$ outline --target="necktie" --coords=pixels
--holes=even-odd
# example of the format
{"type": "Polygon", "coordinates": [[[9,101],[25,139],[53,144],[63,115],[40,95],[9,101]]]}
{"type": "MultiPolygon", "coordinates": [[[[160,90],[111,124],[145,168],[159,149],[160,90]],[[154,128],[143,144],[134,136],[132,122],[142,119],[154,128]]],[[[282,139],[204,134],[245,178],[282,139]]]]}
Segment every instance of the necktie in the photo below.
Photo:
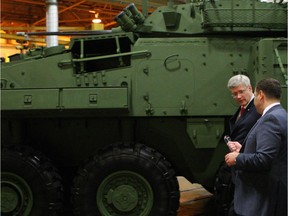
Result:
{"type": "Polygon", "coordinates": [[[245,110],[244,106],[241,106],[240,115],[241,118],[243,115],[245,110]]]}

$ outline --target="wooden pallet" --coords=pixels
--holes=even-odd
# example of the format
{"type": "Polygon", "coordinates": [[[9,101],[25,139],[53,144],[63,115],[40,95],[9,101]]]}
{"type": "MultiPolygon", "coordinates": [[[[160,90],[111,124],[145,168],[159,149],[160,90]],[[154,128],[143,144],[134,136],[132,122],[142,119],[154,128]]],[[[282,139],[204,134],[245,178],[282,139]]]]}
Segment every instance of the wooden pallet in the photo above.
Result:
{"type": "Polygon", "coordinates": [[[213,195],[202,187],[200,184],[195,183],[193,184],[183,177],[178,177],[178,180],[181,194],[180,195],[180,207],[178,211],[178,216],[198,216],[203,215],[207,212],[207,208],[209,208],[209,202],[211,199],[213,195]]]}

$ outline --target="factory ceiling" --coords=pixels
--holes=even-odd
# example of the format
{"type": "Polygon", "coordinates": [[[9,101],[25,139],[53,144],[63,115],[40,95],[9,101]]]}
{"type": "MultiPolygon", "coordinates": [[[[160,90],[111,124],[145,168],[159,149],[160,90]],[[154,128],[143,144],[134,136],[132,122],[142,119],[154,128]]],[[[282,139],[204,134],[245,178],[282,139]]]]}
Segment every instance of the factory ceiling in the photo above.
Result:
{"type": "MultiPolygon", "coordinates": [[[[122,1],[118,0],[58,0],[58,9],[59,31],[87,30],[90,29],[92,21],[96,16],[101,19],[105,29],[110,29],[118,25],[114,21],[115,16],[121,12],[126,6],[133,2],[140,11],[142,11],[142,7],[144,0],[126,0],[122,1]]],[[[11,34],[21,31],[27,32],[32,31],[46,31],[46,15],[47,1],[43,0],[1,0],[1,30],[11,34]]],[[[167,0],[150,0],[146,3],[148,14],[154,11],[159,6],[167,5],[167,0]]],[[[187,0],[174,0],[175,3],[185,3],[187,0]]]]}

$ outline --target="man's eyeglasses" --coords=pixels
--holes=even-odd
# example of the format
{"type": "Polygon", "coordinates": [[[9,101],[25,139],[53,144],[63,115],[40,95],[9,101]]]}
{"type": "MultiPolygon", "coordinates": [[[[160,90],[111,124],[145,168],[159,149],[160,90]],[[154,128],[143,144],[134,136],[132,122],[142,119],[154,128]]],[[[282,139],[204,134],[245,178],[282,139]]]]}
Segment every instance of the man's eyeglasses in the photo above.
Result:
{"type": "Polygon", "coordinates": [[[243,90],[239,90],[239,91],[232,94],[230,95],[234,98],[237,98],[239,94],[240,95],[243,95],[244,93],[247,89],[247,88],[243,90]]]}

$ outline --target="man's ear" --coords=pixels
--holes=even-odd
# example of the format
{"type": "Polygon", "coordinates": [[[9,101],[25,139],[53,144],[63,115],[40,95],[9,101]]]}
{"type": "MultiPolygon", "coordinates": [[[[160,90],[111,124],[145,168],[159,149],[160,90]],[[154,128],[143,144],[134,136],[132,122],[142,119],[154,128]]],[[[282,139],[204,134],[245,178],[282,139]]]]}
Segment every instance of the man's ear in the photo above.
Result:
{"type": "Polygon", "coordinates": [[[258,92],[259,98],[261,101],[265,96],[264,92],[261,90],[258,92]]]}

